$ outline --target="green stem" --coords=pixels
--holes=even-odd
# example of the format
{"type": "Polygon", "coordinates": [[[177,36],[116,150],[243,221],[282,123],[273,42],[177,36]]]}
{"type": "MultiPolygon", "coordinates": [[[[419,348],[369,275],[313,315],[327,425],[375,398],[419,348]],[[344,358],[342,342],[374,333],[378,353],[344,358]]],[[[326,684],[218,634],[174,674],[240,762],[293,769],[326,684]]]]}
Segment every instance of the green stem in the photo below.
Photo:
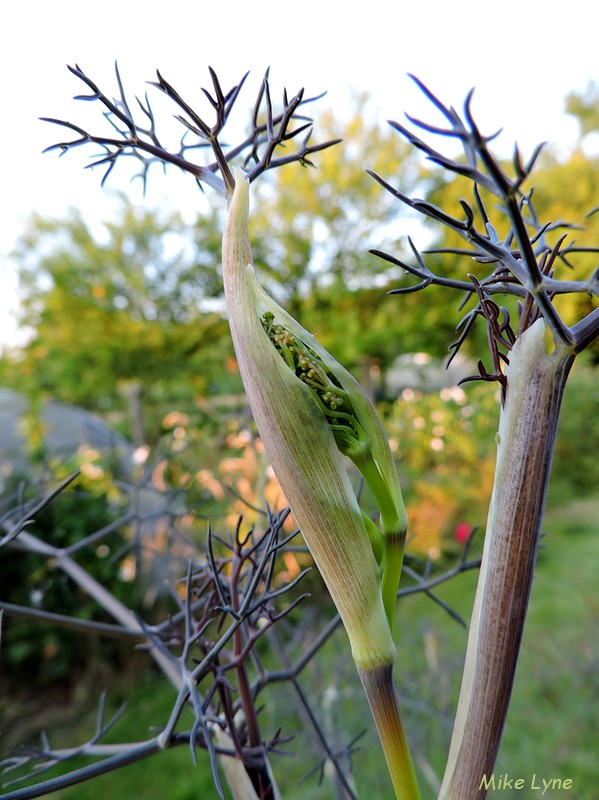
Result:
{"type": "Polygon", "coordinates": [[[398,701],[393,682],[393,664],[386,664],[371,668],[358,670],[377,728],[397,800],[420,800],[421,796],[408,744],[401,720],[398,701]]]}
{"type": "Polygon", "coordinates": [[[400,525],[400,519],[387,486],[372,456],[370,449],[366,449],[352,459],[366,481],[373,495],[380,512],[383,534],[397,532],[400,525]]]}
{"type": "Polygon", "coordinates": [[[393,631],[394,616],[403,561],[405,538],[405,532],[385,534],[383,538],[383,553],[381,565],[382,571],[381,590],[384,608],[391,630],[393,631]]]}
{"type": "Polygon", "coordinates": [[[368,450],[353,459],[364,478],[372,493],[379,509],[381,519],[383,552],[381,562],[382,577],[381,586],[382,597],[386,615],[392,631],[397,595],[402,568],[406,534],[406,529],[402,519],[398,513],[388,488],[369,450],[368,450]]]}

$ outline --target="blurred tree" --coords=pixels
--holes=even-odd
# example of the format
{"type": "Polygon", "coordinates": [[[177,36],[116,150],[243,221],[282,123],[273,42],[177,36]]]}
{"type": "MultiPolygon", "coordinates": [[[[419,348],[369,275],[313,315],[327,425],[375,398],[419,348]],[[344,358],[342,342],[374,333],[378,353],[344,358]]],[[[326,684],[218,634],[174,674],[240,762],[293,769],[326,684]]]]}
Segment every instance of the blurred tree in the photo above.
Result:
{"type": "Polygon", "coordinates": [[[162,396],[206,392],[212,378],[231,354],[225,322],[217,311],[203,308],[201,300],[219,294],[218,269],[219,226],[214,211],[200,216],[196,242],[190,243],[188,228],[179,216],[134,207],[123,195],[119,221],[106,223],[100,235],[95,234],[75,209],[65,220],[47,220],[34,215],[16,251],[23,294],[22,324],[33,331],[32,339],[23,347],[20,361],[4,371],[14,379],[20,377],[19,388],[46,391],[65,400],[93,408],[108,409],[119,403],[119,382],[136,380],[162,396]]]}
{"type": "MultiPolygon", "coordinates": [[[[557,278],[572,280],[586,280],[597,268],[597,253],[584,250],[593,246],[599,238],[599,216],[597,203],[599,196],[599,158],[586,153],[578,146],[568,153],[558,153],[549,147],[543,150],[531,181],[524,182],[522,189],[525,194],[535,186],[543,187],[533,191],[529,205],[539,219],[549,224],[544,236],[546,247],[554,247],[563,236],[560,252],[564,255],[555,259],[553,266],[557,278]]],[[[464,252],[469,246],[458,234],[432,223],[425,223],[431,232],[430,253],[422,246],[426,262],[432,271],[450,278],[463,278],[464,263],[469,257],[463,254],[435,251],[454,248],[464,252]]],[[[476,203],[467,179],[458,178],[449,180],[439,171],[430,171],[426,199],[455,217],[465,218],[459,200],[464,199],[476,210],[476,203]]],[[[567,324],[573,324],[597,305],[597,298],[579,292],[562,295],[554,301],[567,324]]],[[[486,332],[484,324],[478,324],[464,344],[465,352],[476,352],[481,350],[486,332]]],[[[464,313],[476,305],[474,294],[459,313],[455,304],[451,307],[441,301],[440,313],[448,315],[454,326],[464,313]]],[[[504,217],[498,212],[490,221],[500,240],[505,238],[508,226],[504,217]]],[[[507,298],[503,301],[515,320],[517,311],[514,298],[507,298]]],[[[470,259],[468,271],[475,276],[483,274],[480,266],[470,259]]],[[[493,208],[495,203],[482,188],[478,188],[487,208],[493,208]]],[[[406,275],[403,285],[416,284],[418,279],[406,275]]],[[[589,355],[594,358],[599,351],[596,344],[589,349],[589,355]]],[[[531,154],[523,154],[524,161],[531,154]]],[[[412,256],[410,263],[416,263],[412,256]]]]}
{"type": "MultiPolygon", "coordinates": [[[[118,386],[133,381],[142,383],[148,404],[186,401],[202,394],[240,389],[220,300],[222,293],[219,251],[221,226],[218,205],[203,202],[194,227],[185,224],[179,215],[137,208],[122,194],[119,219],[92,231],[76,210],[65,220],[32,219],[16,252],[24,298],[22,323],[34,332],[17,361],[6,358],[0,365],[0,379],[22,390],[38,389],[93,409],[109,409],[123,403],[118,386]]],[[[445,291],[438,289],[433,305],[425,292],[389,298],[386,292],[416,282],[403,270],[368,253],[369,248],[380,248],[414,263],[405,234],[412,234],[418,247],[464,246],[463,241],[444,233],[431,233],[365,172],[366,167],[386,176],[408,194],[417,190],[430,201],[460,216],[459,198],[467,193],[463,181],[445,179],[438,170],[425,168],[392,128],[369,122],[381,116],[366,95],[358,95],[350,119],[342,122],[330,111],[322,116],[321,134],[326,138],[343,138],[343,144],[320,152],[317,169],[286,168],[277,170],[258,186],[252,233],[262,284],[350,367],[374,363],[383,371],[398,354],[421,349],[440,357],[455,336],[454,329],[463,314],[445,291]]],[[[544,190],[533,197],[540,217],[555,221],[562,219],[588,225],[588,234],[568,232],[581,244],[598,238],[599,214],[584,219],[599,194],[599,162],[578,148],[564,159],[547,152],[536,174],[544,190]]],[[[580,119],[583,133],[595,129],[597,88],[591,85],[586,93],[569,95],[568,110],[580,119]]],[[[450,276],[462,277],[463,256],[431,253],[425,256],[432,269],[450,276]]],[[[579,314],[591,300],[580,294],[560,298],[561,312],[579,314]]],[[[587,275],[593,254],[578,254],[569,261],[587,275]]],[[[493,220],[501,237],[503,221],[493,220]]],[[[476,335],[482,340],[486,335],[482,324],[476,335]]],[[[550,233],[555,242],[563,229],[550,233]]],[[[558,270],[569,268],[558,261],[558,270]]]]}
{"type": "Polygon", "coordinates": [[[584,92],[578,92],[574,91],[568,94],[566,98],[566,111],[577,119],[580,127],[580,134],[582,138],[591,133],[599,131],[599,84],[591,80],[584,92]]]}
{"type": "Polygon", "coordinates": [[[390,130],[367,121],[374,117],[367,94],[355,97],[355,111],[347,123],[341,124],[331,111],[324,113],[318,127],[323,137],[343,138],[342,144],[319,153],[318,169],[285,168],[272,174],[270,183],[255,187],[260,199],[253,213],[253,235],[258,244],[254,253],[256,262],[264,267],[261,278],[267,289],[293,313],[300,311],[302,300],[317,288],[321,291],[335,283],[353,290],[387,282],[388,278],[381,280],[381,273],[389,273],[389,266],[368,255],[368,247],[397,242],[399,230],[397,223],[398,205],[381,191],[365,169],[384,169],[398,176],[404,185],[413,188],[420,176],[408,147],[390,130]]]}
{"type": "MultiPolygon", "coordinates": [[[[563,279],[584,280],[598,268],[597,253],[584,251],[585,247],[591,247],[599,240],[599,213],[589,213],[596,211],[599,198],[599,158],[585,154],[579,146],[565,159],[558,159],[553,153],[548,153],[537,173],[538,184],[542,187],[542,192],[536,192],[534,196],[535,206],[540,218],[554,223],[564,221],[572,224],[573,228],[556,230],[552,237],[554,242],[561,235],[568,233],[563,248],[573,245],[582,250],[567,255],[567,261],[556,261],[556,276],[563,279]]],[[[556,299],[556,306],[569,325],[598,305],[597,297],[580,293],[565,295],[556,299]]],[[[599,356],[599,349],[596,342],[589,350],[589,354],[595,361],[599,356]]]]}
{"type": "MultiPolygon", "coordinates": [[[[24,390],[40,390],[93,409],[106,410],[122,405],[118,385],[138,381],[144,386],[147,405],[240,388],[221,304],[220,235],[219,209],[204,203],[192,229],[178,215],[137,208],[122,194],[118,221],[105,223],[100,231],[92,230],[76,210],[64,220],[47,220],[34,215],[16,251],[24,299],[21,323],[34,332],[17,361],[5,359],[0,368],[4,382],[24,390]]],[[[321,152],[318,170],[289,167],[275,172],[262,184],[253,223],[257,259],[266,288],[350,366],[359,361],[376,361],[383,369],[398,354],[416,346],[412,332],[419,330],[419,347],[445,348],[450,333],[438,303],[426,312],[408,297],[397,314],[397,299],[386,297],[386,290],[395,287],[403,271],[368,254],[368,246],[388,246],[398,253],[405,226],[397,215],[404,212],[365,172],[366,167],[392,172],[409,188],[423,177],[392,130],[368,123],[372,115],[366,95],[356,97],[355,112],[342,128],[330,111],[323,121],[323,137],[345,137],[343,145],[321,152]]]]}
{"type": "MultiPolygon", "coordinates": [[[[218,205],[203,203],[194,226],[187,225],[178,214],[138,208],[122,194],[119,219],[92,230],[76,210],[63,220],[47,220],[34,215],[16,251],[24,299],[22,323],[34,332],[17,361],[5,358],[0,365],[0,379],[24,391],[39,390],[98,411],[124,406],[119,388],[137,382],[144,388],[146,410],[160,407],[161,412],[199,396],[241,390],[221,305],[222,283],[219,254],[221,230],[218,205]]],[[[384,174],[409,193],[418,186],[422,194],[448,207],[453,197],[458,208],[459,182],[446,183],[433,171],[426,170],[391,128],[368,122],[377,117],[366,95],[359,95],[349,121],[338,122],[331,111],[323,116],[321,133],[324,138],[344,138],[342,145],[320,152],[317,170],[290,166],[274,172],[258,187],[252,234],[262,285],[349,367],[365,376],[372,365],[383,373],[398,354],[421,350],[443,357],[461,315],[449,293],[439,289],[432,304],[425,292],[393,297],[386,293],[413,280],[401,269],[369,253],[369,248],[380,248],[411,261],[406,233],[414,234],[419,245],[430,236],[412,212],[396,202],[366,173],[366,167],[384,174]]],[[[458,270],[457,258],[443,256],[443,272],[458,270]]],[[[149,427],[154,430],[161,417],[158,412],[149,427]]]]}
{"type": "Polygon", "coordinates": [[[455,323],[445,311],[444,299],[437,296],[435,304],[413,295],[400,300],[386,294],[399,285],[405,271],[371,255],[368,248],[385,248],[397,254],[407,253],[407,233],[415,228],[415,216],[382,191],[366,171],[367,167],[394,176],[406,191],[412,191],[416,185],[426,185],[428,173],[391,128],[368,122],[379,117],[366,93],[355,96],[355,111],[343,126],[331,110],[323,115],[318,128],[325,139],[343,138],[342,144],[319,153],[318,169],[287,168],[275,171],[271,182],[256,187],[260,199],[253,213],[254,258],[261,270],[260,279],[265,288],[311,331],[336,357],[351,368],[374,362],[383,372],[398,354],[423,349],[442,356],[451,340],[455,323]]]}

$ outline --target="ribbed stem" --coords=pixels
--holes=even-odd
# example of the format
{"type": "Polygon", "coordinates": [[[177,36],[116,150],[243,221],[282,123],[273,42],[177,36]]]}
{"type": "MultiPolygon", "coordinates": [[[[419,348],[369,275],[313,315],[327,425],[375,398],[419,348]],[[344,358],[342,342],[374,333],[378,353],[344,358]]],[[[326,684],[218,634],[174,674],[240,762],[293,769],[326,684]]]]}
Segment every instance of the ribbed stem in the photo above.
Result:
{"type": "Polygon", "coordinates": [[[393,630],[395,610],[397,602],[397,596],[403,563],[406,534],[405,529],[396,533],[385,532],[383,536],[383,554],[381,562],[382,571],[381,582],[381,593],[386,614],[390,629],[393,630]]]}
{"type": "Polygon", "coordinates": [[[397,800],[420,800],[420,793],[407,741],[401,720],[398,701],[393,682],[393,664],[387,664],[366,669],[359,669],[360,676],[380,738],[397,800]]]}
{"type": "Polygon", "coordinates": [[[447,765],[438,800],[476,800],[486,796],[486,780],[492,775],[508,710],[530,593],[561,403],[567,377],[574,358],[571,352],[555,350],[550,356],[545,354],[543,342],[544,325],[540,320],[520,338],[511,354],[506,402],[500,417],[496,471],[478,587],[473,610],[461,690],[447,765]]]}
{"type": "Polygon", "coordinates": [[[374,460],[371,453],[368,451],[353,460],[366,481],[373,495],[379,509],[382,529],[381,592],[384,606],[390,629],[393,630],[395,609],[397,601],[397,594],[402,568],[406,537],[406,528],[403,508],[397,509],[391,493],[374,460]]]}

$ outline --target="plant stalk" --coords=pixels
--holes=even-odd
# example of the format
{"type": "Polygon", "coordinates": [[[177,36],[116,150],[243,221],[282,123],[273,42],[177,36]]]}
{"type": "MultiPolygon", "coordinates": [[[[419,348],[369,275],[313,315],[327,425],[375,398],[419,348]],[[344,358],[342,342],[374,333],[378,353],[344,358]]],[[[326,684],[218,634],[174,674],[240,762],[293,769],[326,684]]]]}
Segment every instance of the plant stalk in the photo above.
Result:
{"type": "Polygon", "coordinates": [[[539,319],[514,345],[506,371],[507,395],[500,416],[496,470],[478,586],[473,609],[461,689],[447,764],[438,800],[473,800],[485,797],[493,771],[507,715],[531,588],[562,398],[568,374],[574,359],[573,351],[560,345],[548,356],[544,349],[545,324],[539,319]]]}
{"type": "Polygon", "coordinates": [[[407,531],[407,521],[404,508],[398,510],[386,483],[376,465],[371,453],[368,451],[361,456],[353,459],[364,478],[371,491],[379,509],[382,529],[381,577],[381,592],[384,606],[390,629],[393,630],[395,610],[397,602],[397,595],[402,569],[407,531]]]}
{"type": "Polygon", "coordinates": [[[397,800],[420,800],[421,797],[409,748],[401,720],[398,701],[393,682],[393,663],[359,670],[360,677],[374,718],[388,767],[397,800]]]}

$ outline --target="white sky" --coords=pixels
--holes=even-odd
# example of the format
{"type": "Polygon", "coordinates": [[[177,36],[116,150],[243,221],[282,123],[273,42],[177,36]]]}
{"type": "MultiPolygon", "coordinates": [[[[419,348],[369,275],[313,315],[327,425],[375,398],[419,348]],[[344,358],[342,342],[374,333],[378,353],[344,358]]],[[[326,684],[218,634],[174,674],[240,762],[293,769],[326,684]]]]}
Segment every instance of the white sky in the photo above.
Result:
{"type": "MultiPolygon", "coordinates": [[[[404,111],[432,118],[406,73],[413,72],[446,103],[460,106],[469,87],[476,86],[474,113],[485,132],[504,126],[501,140],[507,153],[516,138],[526,155],[542,139],[565,147],[576,141],[577,124],[564,114],[564,96],[572,89],[583,90],[591,79],[599,79],[596,57],[596,26],[587,0],[571,0],[564,4],[526,0],[465,0],[370,0],[358,3],[334,0],[302,0],[297,3],[184,0],[132,3],[109,0],[13,0],[3,8],[0,59],[2,81],[0,127],[2,161],[0,201],[0,347],[14,338],[14,314],[18,306],[14,268],[9,253],[28,216],[34,211],[61,218],[70,205],[80,208],[90,221],[109,218],[116,205],[109,188],[125,188],[136,201],[142,202],[141,184],[120,180],[118,164],[105,189],[100,188],[101,172],[82,169],[93,148],[72,152],[59,160],[56,153],[41,155],[43,148],[61,139],[62,130],[37,120],[40,115],[79,121],[92,110],[99,120],[99,110],[71,99],[85,88],[64,66],[76,63],[111,96],[115,87],[113,65],[118,60],[125,87],[133,94],[143,94],[157,67],[191,104],[200,97],[199,86],[210,86],[207,65],[213,66],[227,90],[249,69],[252,78],[238,104],[249,106],[266,67],[270,65],[275,100],[285,85],[293,93],[303,85],[308,93],[329,92],[319,107],[346,107],[348,87],[369,91],[384,118],[401,118],[404,111]]],[[[178,178],[174,169],[164,178],[156,170],[147,201],[194,212],[198,194],[191,178],[178,178]]],[[[317,123],[319,105],[311,107],[317,123]]]]}

